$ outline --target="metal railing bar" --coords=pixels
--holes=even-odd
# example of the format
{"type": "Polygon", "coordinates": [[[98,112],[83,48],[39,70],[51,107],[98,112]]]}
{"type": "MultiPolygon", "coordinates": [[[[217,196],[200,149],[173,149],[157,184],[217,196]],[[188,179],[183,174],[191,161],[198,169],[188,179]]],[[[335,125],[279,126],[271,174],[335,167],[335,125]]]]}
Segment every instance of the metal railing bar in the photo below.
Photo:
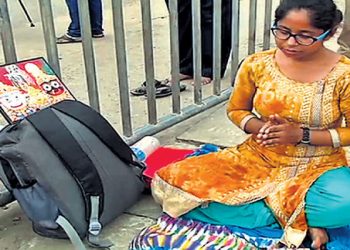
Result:
{"type": "Polygon", "coordinates": [[[55,29],[52,9],[51,0],[39,0],[39,6],[44,37],[48,61],[50,65],[58,76],[61,77],[61,73],[59,61],[58,51],[56,41],[55,29]]]}
{"type": "Polygon", "coordinates": [[[231,41],[232,45],[231,46],[232,50],[231,57],[231,83],[233,83],[235,79],[238,66],[239,62],[239,34],[238,36],[240,29],[239,27],[240,23],[240,17],[239,19],[240,13],[240,1],[238,0],[231,0],[233,1],[232,8],[232,34],[231,41]]]}
{"type": "Polygon", "coordinates": [[[265,0],[265,10],[264,29],[264,37],[263,46],[263,50],[267,50],[270,48],[270,44],[271,32],[270,32],[272,17],[272,0],[265,0]]]}
{"type": "Polygon", "coordinates": [[[174,125],[194,116],[227,100],[231,94],[232,88],[224,90],[219,96],[212,96],[208,97],[203,100],[201,105],[197,105],[193,104],[184,108],[180,114],[171,114],[164,117],[160,119],[159,123],[155,125],[147,125],[141,128],[135,130],[134,136],[129,138],[124,138],[126,142],[130,145],[134,144],[136,142],[142,138],[147,135],[152,135],[164,130],[174,125]]]}
{"type": "Polygon", "coordinates": [[[222,25],[222,0],[215,0],[214,3],[213,9],[214,13],[213,32],[213,94],[216,95],[220,95],[221,91],[221,47],[222,25]]]}
{"type": "Polygon", "coordinates": [[[157,109],[155,95],[154,63],[153,50],[152,30],[151,15],[150,0],[140,0],[141,4],[142,28],[143,36],[144,58],[145,69],[146,79],[147,99],[148,117],[148,122],[151,124],[157,124],[157,109]]]}
{"type": "Polygon", "coordinates": [[[255,53],[256,35],[256,27],[257,9],[257,0],[250,0],[249,10],[250,8],[249,17],[249,26],[248,45],[248,54],[251,54],[255,53]]]}
{"type": "Polygon", "coordinates": [[[128,74],[127,65],[126,50],[125,37],[124,22],[123,13],[122,0],[112,0],[113,19],[115,46],[116,59],[118,72],[119,92],[120,97],[121,115],[122,121],[123,135],[130,137],[132,134],[132,125],[131,120],[130,101],[129,93],[128,74]]]}
{"type": "Polygon", "coordinates": [[[202,100],[202,85],[201,81],[202,77],[202,55],[201,50],[202,46],[201,39],[202,41],[201,32],[201,0],[192,0],[192,39],[193,57],[193,61],[194,83],[194,103],[197,104],[201,104],[202,100]]]}
{"type": "Polygon", "coordinates": [[[179,42],[178,9],[178,0],[169,0],[169,17],[170,37],[171,59],[171,75],[172,87],[171,85],[172,91],[172,112],[178,114],[181,112],[180,94],[179,79],[180,70],[179,69],[179,42]]]}
{"type": "Polygon", "coordinates": [[[78,0],[78,4],[80,25],[82,39],[82,43],[85,69],[87,82],[89,102],[91,107],[95,109],[96,111],[100,111],[100,107],[98,89],[97,81],[96,76],[96,68],[95,63],[94,50],[92,40],[92,36],[90,20],[89,5],[88,1],[84,0],[78,0]]]}
{"type": "Polygon", "coordinates": [[[17,61],[17,58],[13,34],[11,22],[8,10],[8,5],[7,0],[0,0],[0,29],[3,51],[5,59],[5,63],[13,63],[17,61]]]}

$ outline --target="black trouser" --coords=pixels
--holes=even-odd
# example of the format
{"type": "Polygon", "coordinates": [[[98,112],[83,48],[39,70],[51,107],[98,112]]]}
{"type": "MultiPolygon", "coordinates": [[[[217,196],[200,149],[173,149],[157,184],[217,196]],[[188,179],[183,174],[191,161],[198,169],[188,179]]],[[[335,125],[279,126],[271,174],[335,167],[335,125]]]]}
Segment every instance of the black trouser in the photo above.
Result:
{"type": "MultiPolygon", "coordinates": [[[[192,21],[191,0],[178,0],[179,40],[180,66],[180,73],[187,75],[193,76],[193,60],[192,37],[192,21]]],[[[202,76],[213,78],[213,0],[201,0],[201,25],[202,47],[202,76]]],[[[221,44],[222,48],[221,63],[221,76],[224,75],[231,49],[231,33],[232,11],[232,0],[222,0],[222,31],[221,44]]],[[[169,0],[165,0],[166,3],[169,9],[169,0]]]]}

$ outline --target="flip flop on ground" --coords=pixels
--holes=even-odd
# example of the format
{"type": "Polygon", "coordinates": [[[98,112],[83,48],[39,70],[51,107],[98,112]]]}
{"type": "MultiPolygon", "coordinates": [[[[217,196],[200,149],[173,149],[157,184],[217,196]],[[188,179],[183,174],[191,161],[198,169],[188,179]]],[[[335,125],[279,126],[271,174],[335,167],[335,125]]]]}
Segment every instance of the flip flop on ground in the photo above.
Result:
{"type": "MultiPolygon", "coordinates": [[[[161,86],[157,88],[156,87],[155,97],[158,98],[164,97],[172,95],[172,90],[170,85],[163,85],[161,86]]],[[[186,85],[180,85],[180,92],[184,91],[185,89],[186,91],[186,85]]],[[[145,95],[147,98],[147,93],[145,95]]]]}
{"type": "MultiPolygon", "coordinates": [[[[130,93],[135,96],[141,96],[146,94],[146,89],[147,89],[146,85],[146,81],[142,83],[140,87],[136,88],[131,90],[130,93]]],[[[157,80],[155,80],[154,83],[155,83],[155,87],[156,89],[162,86],[162,82],[161,82],[157,80]]]]}
{"type": "MultiPolygon", "coordinates": [[[[156,90],[155,94],[156,98],[164,97],[169,96],[172,94],[172,91],[170,86],[166,85],[165,85],[163,86],[162,86],[158,88],[156,88],[156,90]]],[[[147,94],[144,95],[147,96],[147,94]]]]}
{"type": "MultiPolygon", "coordinates": [[[[168,96],[172,94],[171,86],[170,86],[168,81],[167,80],[160,82],[162,81],[155,80],[155,84],[156,92],[155,91],[156,98],[168,96]]],[[[142,96],[147,94],[147,91],[146,82],[143,82],[140,87],[136,88],[131,90],[130,93],[135,96],[142,96]]],[[[184,85],[180,84],[180,91],[182,91],[186,90],[186,85],[184,85]]]]}

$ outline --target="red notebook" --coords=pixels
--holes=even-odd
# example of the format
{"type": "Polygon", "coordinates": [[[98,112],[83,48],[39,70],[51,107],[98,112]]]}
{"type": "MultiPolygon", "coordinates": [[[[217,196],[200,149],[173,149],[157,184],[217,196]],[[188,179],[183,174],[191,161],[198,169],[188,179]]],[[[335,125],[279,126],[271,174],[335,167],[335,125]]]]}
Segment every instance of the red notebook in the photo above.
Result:
{"type": "Polygon", "coordinates": [[[184,149],[178,148],[164,147],[160,147],[150,155],[147,158],[145,162],[147,166],[146,170],[144,171],[144,175],[152,179],[156,171],[165,166],[171,163],[179,161],[186,158],[186,157],[191,154],[196,150],[192,149],[184,149]]]}

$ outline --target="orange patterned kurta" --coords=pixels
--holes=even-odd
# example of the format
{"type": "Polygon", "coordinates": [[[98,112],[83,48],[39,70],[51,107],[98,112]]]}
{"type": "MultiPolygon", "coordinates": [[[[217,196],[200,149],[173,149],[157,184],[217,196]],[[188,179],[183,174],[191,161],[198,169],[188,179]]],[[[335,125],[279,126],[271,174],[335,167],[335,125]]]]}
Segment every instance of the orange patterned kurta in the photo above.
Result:
{"type": "MultiPolygon", "coordinates": [[[[271,147],[260,146],[252,136],[242,144],[219,152],[187,159],[170,165],[158,171],[152,183],[152,191],[156,201],[162,204],[164,211],[174,217],[180,216],[196,207],[212,201],[218,202],[230,205],[239,205],[264,199],[272,210],[285,231],[282,241],[289,246],[299,246],[304,239],[307,229],[307,223],[304,210],[304,201],[306,193],[314,181],[322,174],[327,171],[347,164],[344,149],[325,146],[291,145],[271,147]]],[[[228,104],[228,117],[238,126],[242,125],[248,116],[252,115],[253,108],[258,116],[267,117],[272,114],[277,114],[291,121],[303,124],[309,127],[320,129],[336,128],[342,146],[350,145],[350,130],[348,126],[350,119],[350,60],[345,57],[341,58],[334,68],[324,80],[307,83],[298,82],[288,78],[279,70],[274,58],[275,50],[261,52],[248,57],[241,66],[235,82],[235,87],[228,104]],[[345,117],[346,127],[340,127],[341,121],[345,117]]]]}

